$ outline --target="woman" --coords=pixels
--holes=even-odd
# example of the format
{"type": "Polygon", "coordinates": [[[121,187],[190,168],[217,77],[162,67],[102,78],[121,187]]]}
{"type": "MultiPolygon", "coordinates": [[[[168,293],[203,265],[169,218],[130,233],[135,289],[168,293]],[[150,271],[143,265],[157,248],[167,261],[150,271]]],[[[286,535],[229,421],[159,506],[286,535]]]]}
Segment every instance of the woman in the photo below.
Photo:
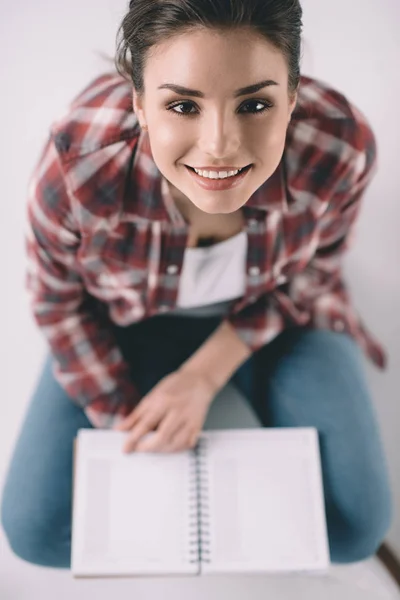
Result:
{"type": "Polygon", "coordinates": [[[302,7],[294,0],[239,0],[235,3],[204,0],[134,1],[122,23],[116,62],[118,72],[101,75],[76,97],[66,115],[54,124],[31,182],[29,197],[28,280],[34,315],[52,350],[27,413],[11,461],[2,499],[2,522],[12,550],[23,559],[43,566],[70,567],[72,442],[79,427],[117,428],[127,432],[124,451],[180,451],[194,446],[215,395],[230,380],[248,399],[265,427],[313,426],[319,430],[331,562],[353,562],[374,555],[388,529],[392,510],[386,460],[362,362],[361,350],[383,368],[384,352],[359,321],[341,277],[341,259],[353,230],[363,194],[376,168],[376,140],[364,116],[344,96],[321,82],[299,74],[302,7]]]}

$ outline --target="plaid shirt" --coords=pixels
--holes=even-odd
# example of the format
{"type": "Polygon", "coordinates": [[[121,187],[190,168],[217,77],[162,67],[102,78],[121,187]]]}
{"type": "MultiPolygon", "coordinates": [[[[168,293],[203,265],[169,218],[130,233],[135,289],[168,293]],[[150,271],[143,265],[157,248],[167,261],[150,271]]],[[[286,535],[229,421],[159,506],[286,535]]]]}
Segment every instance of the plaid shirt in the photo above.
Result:
{"type": "MultiPolygon", "coordinates": [[[[71,398],[82,408],[95,427],[110,427],[141,400],[107,318],[121,327],[175,308],[189,227],[173,202],[164,178],[153,161],[147,132],[142,132],[132,108],[131,85],[117,74],[109,72],[95,79],[71,102],[65,115],[54,123],[29,185],[27,242],[28,262],[27,284],[36,321],[48,341],[54,358],[55,376],[71,398]],[[109,312],[107,317],[90,309],[90,299],[94,297],[109,312]]],[[[320,81],[302,75],[297,104],[288,129],[283,157],[275,173],[256,190],[243,208],[248,245],[245,295],[234,303],[225,318],[253,352],[269,342],[287,326],[298,325],[349,333],[377,365],[384,368],[385,352],[364,327],[353,307],[341,275],[341,258],[351,239],[364,192],[377,168],[376,140],[363,114],[342,95],[320,81]]]]}

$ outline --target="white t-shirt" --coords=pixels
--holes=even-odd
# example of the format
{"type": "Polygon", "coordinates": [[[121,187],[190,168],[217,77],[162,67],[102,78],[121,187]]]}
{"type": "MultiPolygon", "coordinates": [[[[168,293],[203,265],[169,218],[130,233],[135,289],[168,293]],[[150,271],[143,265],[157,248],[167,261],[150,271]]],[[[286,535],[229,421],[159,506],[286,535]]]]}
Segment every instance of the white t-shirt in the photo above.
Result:
{"type": "Polygon", "coordinates": [[[186,248],[183,263],[179,286],[177,302],[177,308],[168,314],[175,314],[205,316],[221,315],[226,313],[231,303],[245,293],[246,283],[247,234],[244,230],[232,237],[209,247],[186,248]]]}

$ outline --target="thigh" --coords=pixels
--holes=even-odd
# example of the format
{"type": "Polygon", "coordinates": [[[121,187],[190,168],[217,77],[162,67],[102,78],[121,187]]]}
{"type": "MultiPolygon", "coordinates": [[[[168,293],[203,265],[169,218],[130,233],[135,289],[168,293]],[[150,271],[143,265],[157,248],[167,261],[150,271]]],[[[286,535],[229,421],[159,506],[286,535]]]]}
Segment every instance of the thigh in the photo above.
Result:
{"type": "Polygon", "coordinates": [[[66,558],[69,551],[71,511],[73,440],[79,428],[92,428],[91,424],[80,407],[74,404],[54,378],[51,366],[52,360],[50,356],[46,362],[37,386],[26,412],[9,464],[2,495],[1,515],[3,527],[14,550],[22,557],[46,565],[52,558],[43,555],[57,552],[56,545],[64,540],[66,558]]]}
{"type": "Polygon", "coordinates": [[[380,462],[383,457],[381,436],[376,413],[366,376],[363,355],[355,341],[347,335],[324,330],[314,330],[303,328],[294,328],[287,330],[251,357],[233,376],[232,381],[251,402],[264,426],[279,427],[316,427],[321,435],[321,442],[329,435],[340,440],[336,462],[344,455],[343,465],[348,464],[349,454],[361,455],[349,450],[359,450],[363,456],[375,457],[380,462]]]}
{"type": "Polygon", "coordinates": [[[237,371],[233,381],[251,401],[263,425],[274,427],[315,427],[319,434],[319,439],[326,507],[331,544],[331,550],[335,556],[344,556],[347,551],[351,554],[350,533],[351,529],[362,546],[372,548],[386,532],[391,521],[393,509],[388,468],[376,412],[371,396],[365,372],[363,355],[357,344],[347,335],[329,331],[294,328],[284,332],[275,341],[259,351],[237,371]]]}

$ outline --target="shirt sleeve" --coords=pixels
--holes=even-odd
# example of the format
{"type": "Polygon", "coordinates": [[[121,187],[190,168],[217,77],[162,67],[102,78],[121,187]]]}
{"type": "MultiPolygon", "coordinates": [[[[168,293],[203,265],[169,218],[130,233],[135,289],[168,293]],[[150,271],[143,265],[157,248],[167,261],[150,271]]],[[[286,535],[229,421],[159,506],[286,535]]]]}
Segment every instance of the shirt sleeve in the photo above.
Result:
{"type": "Polygon", "coordinates": [[[79,230],[74,223],[70,208],[70,200],[66,189],[57,151],[50,136],[29,183],[27,214],[26,246],[28,261],[26,282],[34,317],[50,346],[54,361],[54,375],[71,399],[82,408],[93,426],[99,428],[111,428],[115,421],[129,413],[140,400],[139,392],[131,380],[129,367],[116,343],[110,323],[105,315],[91,309],[91,299],[86,291],[80,276],[76,257],[80,242],[79,230]]]}
{"type": "Polygon", "coordinates": [[[341,173],[337,180],[337,185],[326,210],[319,222],[319,244],[312,259],[303,271],[293,276],[287,285],[280,286],[237,313],[229,315],[228,320],[241,338],[254,352],[270,341],[288,326],[299,325],[348,333],[358,342],[366,354],[382,369],[385,365],[386,360],[384,351],[380,345],[364,327],[352,304],[348,290],[343,279],[341,266],[343,255],[353,242],[355,226],[364,193],[377,169],[377,151],[376,140],[370,127],[364,122],[356,128],[351,141],[355,150],[352,159],[341,165],[341,173]]]}

